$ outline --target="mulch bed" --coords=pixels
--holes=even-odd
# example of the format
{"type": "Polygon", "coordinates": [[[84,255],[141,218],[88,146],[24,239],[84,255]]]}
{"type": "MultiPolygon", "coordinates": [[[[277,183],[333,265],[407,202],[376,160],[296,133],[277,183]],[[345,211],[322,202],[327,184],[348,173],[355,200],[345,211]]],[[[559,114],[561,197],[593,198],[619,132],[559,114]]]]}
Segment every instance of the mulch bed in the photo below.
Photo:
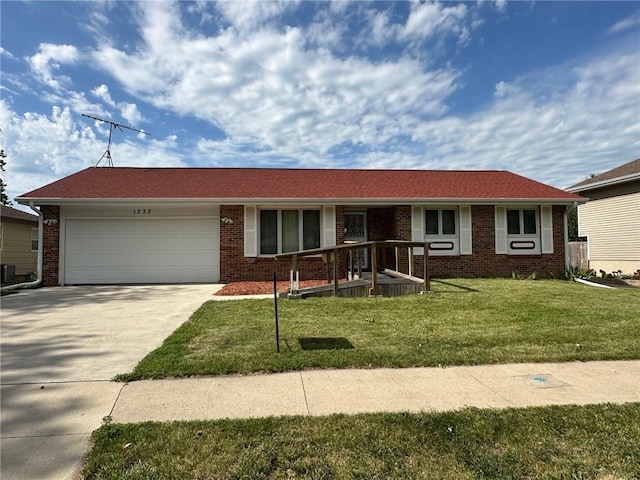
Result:
{"type": "MultiPolygon", "coordinates": [[[[224,296],[245,295],[268,294],[273,294],[273,281],[267,281],[262,282],[252,281],[246,281],[244,282],[233,282],[225,285],[222,289],[215,293],[215,295],[224,296]]],[[[299,282],[300,288],[306,288],[324,285],[328,283],[324,280],[307,280],[299,282]]],[[[290,285],[290,281],[277,281],[277,289],[279,293],[288,292],[290,285]]]]}

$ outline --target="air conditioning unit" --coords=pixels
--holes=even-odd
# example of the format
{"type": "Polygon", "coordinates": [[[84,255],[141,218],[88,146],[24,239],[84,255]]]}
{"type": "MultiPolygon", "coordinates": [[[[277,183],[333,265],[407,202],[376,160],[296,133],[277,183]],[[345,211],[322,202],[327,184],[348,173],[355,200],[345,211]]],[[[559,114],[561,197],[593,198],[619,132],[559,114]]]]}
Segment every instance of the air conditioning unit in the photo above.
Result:
{"type": "Polygon", "coordinates": [[[1,267],[1,282],[6,283],[15,281],[15,264],[2,264],[1,267]]]}

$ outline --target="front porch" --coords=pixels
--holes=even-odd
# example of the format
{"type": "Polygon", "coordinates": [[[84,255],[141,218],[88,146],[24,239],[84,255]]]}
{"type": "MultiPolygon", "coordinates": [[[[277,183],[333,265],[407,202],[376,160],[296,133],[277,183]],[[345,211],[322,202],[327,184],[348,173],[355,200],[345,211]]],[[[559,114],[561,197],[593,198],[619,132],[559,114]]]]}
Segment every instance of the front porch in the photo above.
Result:
{"type": "Polygon", "coordinates": [[[430,292],[428,256],[425,256],[422,271],[416,276],[414,269],[414,256],[428,250],[430,244],[426,243],[392,240],[385,241],[351,242],[332,247],[299,251],[277,255],[276,259],[289,259],[291,263],[290,270],[290,285],[289,292],[283,295],[291,299],[303,298],[311,296],[332,296],[351,297],[382,296],[388,297],[430,292]],[[328,285],[300,289],[300,278],[299,259],[311,256],[321,256],[326,266],[328,285]],[[401,265],[407,263],[407,273],[400,271],[401,265]],[[395,268],[386,268],[393,264],[395,268]]]}

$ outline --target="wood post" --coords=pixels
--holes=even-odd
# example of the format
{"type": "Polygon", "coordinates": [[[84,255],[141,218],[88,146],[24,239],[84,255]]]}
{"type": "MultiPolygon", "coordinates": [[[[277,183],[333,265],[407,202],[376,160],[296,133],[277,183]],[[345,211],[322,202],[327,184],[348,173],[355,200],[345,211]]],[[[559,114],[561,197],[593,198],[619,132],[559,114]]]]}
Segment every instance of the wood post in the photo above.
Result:
{"type": "Polygon", "coordinates": [[[338,276],[338,268],[339,250],[335,249],[333,253],[333,275],[334,289],[333,294],[334,292],[334,297],[338,297],[338,285],[339,281],[338,276]]]}
{"type": "Polygon", "coordinates": [[[298,264],[297,259],[298,261],[298,256],[293,254],[292,260],[292,264],[290,272],[290,294],[297,294],[299,289],[299,273],[298,264]]]}
{"type": "Polygon", "coordinates": [[[414,256],[414,251],[413,247],[408,247],[408,257],[409,255],[408,262],[408,275],[413,276],[414,256]]]}
{"type": "Polygon", "coordinates": [[[375,242],[373,245],[372,243],[371,258],[372,266],[371,264],[372,282],[371,295],[376,297],[378,293],[377,270],[377,248],[375,242]]]}
{"type": "Polygon", "coordinates": [[[423,292],[427,294],[430,290],[430,284],[429,277],[428,266],[429,260],[428,262],[429,254],[428,256],[429,248],[429,244],[425,242],[424,247],[424,274],[423,279],[424,277],[423,292]]]}
{"type": "Polygon", "coordinates": [[[397,247],[395,247],[395,270],[398,271],[399,271],[399,248],[397,247]]]}

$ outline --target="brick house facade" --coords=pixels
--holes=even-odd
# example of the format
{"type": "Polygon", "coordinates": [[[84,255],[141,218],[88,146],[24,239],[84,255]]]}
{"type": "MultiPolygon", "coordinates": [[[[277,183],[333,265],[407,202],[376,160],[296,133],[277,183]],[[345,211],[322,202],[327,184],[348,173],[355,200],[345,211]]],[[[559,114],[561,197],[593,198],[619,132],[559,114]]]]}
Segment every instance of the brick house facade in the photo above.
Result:
{"type": "MultiPolygon", "coordinates": [[[[427,241],[427,213],[447,211],[455,218],[455,239],[455,252],[429,252],[430,275],[436,277],[503,277],[516,275],[561,278],[565,275],[566,208],[585,199],[506,172],[310,171],[255,169],[146,169],[92,167],[18,198],[21,203],[32,202],[39,206],[45,221],[43,233],[43,284],[48,286],[88,283],[174,283],[195,281],[224,282],[273,279],[274,271],[280,280],[289,279],[290,263],[260,252],[260,223],[256,219],[262,210],[307,212],[314,209],[322,247],[344,244],[346,236],[346,214],[356,212],[366,217],[365,238],[370,241],[392,240],[427,241]],[[536,250],[507,250],[507,223],[522,214],[525,209],[535,218],[534,235],[509,244],[533,244],[536,250]],[[361,192],[379,192],[373,199],[347,185],[375,183],[361,192]],[[94,276],[81,277],[69,269],[85,270],[94,276]],[[118,261],[131,275],[118,276],[118,261]],[[252,209],[252,226],[247,223],[247,208],[252,209]],[[391,174],[399,178],[391,185],[385,183],[391,174]],[[250,234],[256,244],[247,251],[250,234]],[[140,184],[148,196],[140,200],[140,184]],[[102,271],[112,270],[111,276],[100,277],[102,271]],[[191,271],[200,272],[201,277],[189,276],[191,271]],[[349,198],[338,198],[344,192],[350,192],[349,198]]],[[[300,279],[327,279],[327,264],[319,256],[300,259],[300,279]]],[[[394,268],[396,263],[394,250],[379,255],[383,267],[394,268]]],[[[408,271],[408,251],[399,249],[398,269],[408,271]]],[[[414,272],[422,272],[424,255],[414,255],[414,272]]],[[[303,229],[302,213],[298,213],[300,233],[303,229]]],[[[341,258],[340,275],[344,274],[345,261],[341,258]]],[[[278,235],[286,228],[279,222],[278,235]]]]}

